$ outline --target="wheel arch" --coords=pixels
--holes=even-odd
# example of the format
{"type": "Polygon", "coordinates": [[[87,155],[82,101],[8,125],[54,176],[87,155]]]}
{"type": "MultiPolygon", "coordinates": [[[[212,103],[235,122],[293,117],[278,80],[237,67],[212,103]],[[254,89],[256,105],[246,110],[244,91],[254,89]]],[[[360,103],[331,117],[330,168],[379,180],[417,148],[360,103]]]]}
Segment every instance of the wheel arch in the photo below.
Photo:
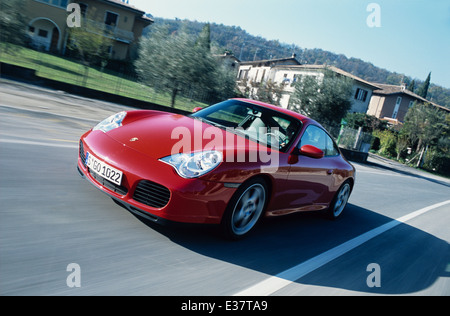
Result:
{"type": "Polygon", "coordinates": [[[258,179],[262,180],[266,184],[267,190],[267,197],[266,206],[263,214],[265,214],[272,199],[273,195],[274,183],[274,179],[268,174],[258,174],[252,176],[242,183],[241,186],[246,185],[247,183],[256,179],[258,179]]]}
{"type": "Polygon", "coordinates": [[[353,191],[353,190],[355,183],[355,179],[352,177],[349,178],[345,180],[343,184],[346,182],[348,182],[350,185],[350,195],[353,191]]]}

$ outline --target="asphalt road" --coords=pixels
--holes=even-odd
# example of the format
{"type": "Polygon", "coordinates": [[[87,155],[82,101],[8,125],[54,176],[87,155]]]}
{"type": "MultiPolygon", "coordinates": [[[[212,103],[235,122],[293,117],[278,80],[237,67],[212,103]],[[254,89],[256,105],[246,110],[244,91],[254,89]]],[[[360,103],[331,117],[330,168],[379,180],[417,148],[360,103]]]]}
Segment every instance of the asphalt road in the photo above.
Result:
{"type": "Polygon", "coordinates": [[[223,240],[215,227],[196,227],[168,228],[157,226],[131,214],[80,177],[76,170],[79,136],[98,121],[124,108],[119,105],[91,100],[2,80],[0,84],[0,295],[194,295],[205,296],[226,295],[377,295],[450,295],[450,181],[382,160],[372,159],[369,164],[357,164],[357,183],[344,216],[334,223],[317,214],[307,213],[263,221],[250,237],[237,243],[223,240]],[[79,287],[70,287],[72,280],[79,281],[79,287]],[[73,262],[78,269],[70,269],[73,262]]]}

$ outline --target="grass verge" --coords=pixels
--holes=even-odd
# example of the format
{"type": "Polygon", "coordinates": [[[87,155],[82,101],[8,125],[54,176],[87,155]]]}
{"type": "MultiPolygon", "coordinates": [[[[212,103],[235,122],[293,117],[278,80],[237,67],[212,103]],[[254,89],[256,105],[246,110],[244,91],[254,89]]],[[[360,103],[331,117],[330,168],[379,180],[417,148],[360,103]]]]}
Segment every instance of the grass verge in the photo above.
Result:
{"type": "MultiPolygon", "coordinates": [[[[139,82],[138,78],[91,67],[86,67],[78,62],[46,53],[6,43],[0,43],[0,61],[6,63],[15,65],[35,70],[38,77],[50,79],[105,92],[170,107],[171,101],[170,95],[165,93],[161,93],[150,87],[139,82]]],[[[176,108],[189,111],[196,107],[205,107],[206,103],[196,102],[184,97],[178,97],[175,104],[176,108]]]]}

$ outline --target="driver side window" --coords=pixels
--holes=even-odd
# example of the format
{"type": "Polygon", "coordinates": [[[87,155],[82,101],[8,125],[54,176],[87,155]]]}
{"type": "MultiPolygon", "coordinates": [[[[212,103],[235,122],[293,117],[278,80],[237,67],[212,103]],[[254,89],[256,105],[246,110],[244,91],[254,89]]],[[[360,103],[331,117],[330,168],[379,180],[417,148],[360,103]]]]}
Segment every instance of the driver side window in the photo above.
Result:
{"type": "Polygon", "coordinates": [[[330,137],[325,131],[318,127],[313,125],[309,125],[305,131],[300,142],[299,147],[300,148],[305,145],[311,145],[316,147],[323,151],[326,157],[335,156],[339,155],[339,152],[335,145],[333,141],[330,137]]]}
{"type": "Polygon", "coordinates": [[[306,145],[311,145],[316,147],[320,149],[326,153],[326,136],[327,136],[323,130],[318,127],[313,125],[309,125],[305,131],[300,142],[299,148],[306,145]]]}

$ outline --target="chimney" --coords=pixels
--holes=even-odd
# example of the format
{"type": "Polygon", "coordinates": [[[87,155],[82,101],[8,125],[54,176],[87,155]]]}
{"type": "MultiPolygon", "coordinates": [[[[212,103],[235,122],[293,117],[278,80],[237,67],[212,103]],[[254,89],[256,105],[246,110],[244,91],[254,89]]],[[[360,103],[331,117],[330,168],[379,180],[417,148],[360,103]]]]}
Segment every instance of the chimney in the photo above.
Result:
{"type": "Polygon", "coordinates": [[[401,86],[401,90],[403,93],[406,89],[406,83],[403,83],[402,81],[401,86]]]}

